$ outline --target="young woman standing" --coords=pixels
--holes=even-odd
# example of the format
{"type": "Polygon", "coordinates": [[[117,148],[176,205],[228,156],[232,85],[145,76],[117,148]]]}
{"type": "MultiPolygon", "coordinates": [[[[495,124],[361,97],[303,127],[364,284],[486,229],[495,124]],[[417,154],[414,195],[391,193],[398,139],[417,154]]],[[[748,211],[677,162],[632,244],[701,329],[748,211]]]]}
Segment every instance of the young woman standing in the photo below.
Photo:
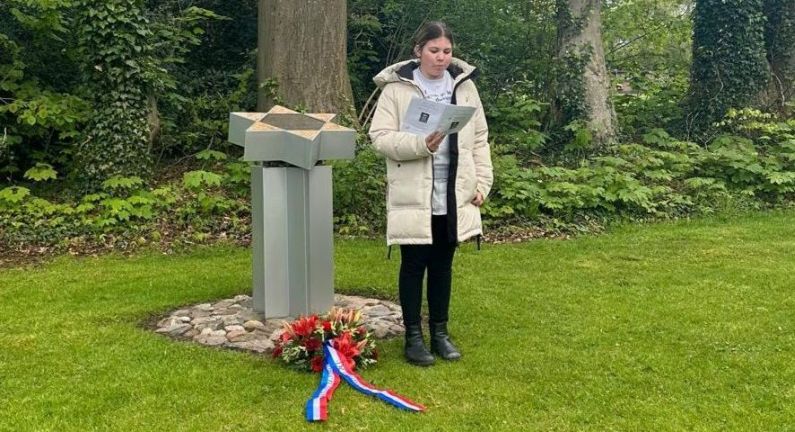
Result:
{"type": "Polygon", "coordinates": [[[387,243],[400,245],[401,259],[399,278],[399,295],[406,332],[404,353],[410,363],[426,366],[434,363],[433,353],[446,360],[457,360],[462,356],[449,337],[448,328],[453,259],[458,243],[482,234],[480,207],[488,195],[493,179],[486,120],[474,80],[478,73],[475,68],[453,56],[453,36],[445,24],[440,22],[429,22],[418,31],[413,51],[416,58],[388,66],[373,79],[382,90],[369,132],[374,148],[385,156],[387,168],[387,243]],[[461,131],[447,136],[435,132],[425,137],[400,131],[408,105],[413,97],[477,108],[474,116],[461,131]],[[426,271],[430,335],[430,352],[424,343],[421,322],[422,286],[426,271]]]}

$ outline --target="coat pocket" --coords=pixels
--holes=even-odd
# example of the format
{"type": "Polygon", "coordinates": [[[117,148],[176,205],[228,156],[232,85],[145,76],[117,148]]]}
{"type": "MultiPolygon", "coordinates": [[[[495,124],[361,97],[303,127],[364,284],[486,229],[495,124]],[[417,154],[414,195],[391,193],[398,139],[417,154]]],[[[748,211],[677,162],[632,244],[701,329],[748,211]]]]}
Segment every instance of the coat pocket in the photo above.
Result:
{"type": "Polygon", "coordinates": [[[421,188],[418,182],[412,182],[399,180],[389,181],[389,196],[388,203],[390,208],[399,207],[419,207],[424,203],[421,195],[421,188]]]}
{"type": "Polygon", "coordinates": [[[475,196],[477,189],[477,180],[472,153],[467,150],[462,150],[459,156],[459,160],[458,173],[456,183],[456,198],[458,207],[468,204],[475,196]]]}
{"type": "Polygon", "coordinates": [[[413,161],[402,161],[400,162],[389,160],[387,164],[388,198],[388,208],[403,207],[419,207],[428,203],[430,199],[430,195],[425,193],[423,169],[423,164],[421,160],[413,161]]]}

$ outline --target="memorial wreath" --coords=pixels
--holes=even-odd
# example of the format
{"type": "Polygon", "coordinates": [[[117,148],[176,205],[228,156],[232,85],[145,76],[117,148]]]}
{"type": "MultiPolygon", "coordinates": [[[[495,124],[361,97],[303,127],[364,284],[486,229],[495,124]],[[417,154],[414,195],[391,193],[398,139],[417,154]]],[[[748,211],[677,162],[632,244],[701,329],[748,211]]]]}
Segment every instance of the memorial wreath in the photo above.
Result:
{"type": "Polygon", "coordinates": [[[373,396],[398,408],[410,411],[419,412],[426,410],[423,406],[413,402],[389,390],[378,389],[363,379],[354,370],[358,368],[364,368],[377,362],[378,354],[372,333],[362,324],[360,311],[333,308],[326,316],[312,315],[300,318],[290,323],[285,323],[283,332],[277,341],[273,353],[274,357],[280,359],[289,366],[303,370],[322,373],[320,384],[315,392],[305,405],[307,421],[326,421],[328,416],[328,404],[340,382],[344,380],[356,390],[367,395],[373,396]]]}
{"type": "Polygon", "coordinates": [[[372,333],[361,323],[361,311],[334,308],[325,316],[312,315],[300,318],[290,323],[285,323],[283,332],[276,342],[273,357],[280,359],[289,366],[318,373],[323,371],[325,355],[323,345],[328,342],[346,359],[352,361],[353,368],[364,368],[377,362],[378,354],[372,333]]]}

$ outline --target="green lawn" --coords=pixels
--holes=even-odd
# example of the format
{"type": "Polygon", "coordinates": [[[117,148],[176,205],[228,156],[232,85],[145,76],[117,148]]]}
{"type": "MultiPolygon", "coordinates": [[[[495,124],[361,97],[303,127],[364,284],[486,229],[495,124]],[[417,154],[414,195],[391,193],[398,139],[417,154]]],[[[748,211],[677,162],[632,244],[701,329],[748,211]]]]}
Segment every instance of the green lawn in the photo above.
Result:
{"type": "MultiPolygon", "coordinates": [[[[152,253],[137,257],[63,258],[39,266],[0,270],[0,431],[240,431],[329,430],[339,431],[578,430],[676,431],[685,430],[793,430],[795,419],[795,212],[756,215],[735,219],[624,227],[602,236],[565,241],[546,240],[517,245],[488,245],[478,253],[470,243],[462,247],[455,263],[451,329],[465,359],[424,369],[410,366],[401,360],[401,340],[382,342],[382,362],[362,375],[377,385],[391,388],[429,407],[425,414],[404,413],[341,385],[331,404],[327,425],[308,425],[303,418],[303,405],[316,386],[318,376],[291,371],[268,358],[171,341],[140,326],[148,317],[184,305],[232,296],[249,291],[249,252],[217,246],[174,257],[152,253]]],[[[394,297],[398,258],[386,261],[383,241],[337,241],[337,291],[394,297]]]]}

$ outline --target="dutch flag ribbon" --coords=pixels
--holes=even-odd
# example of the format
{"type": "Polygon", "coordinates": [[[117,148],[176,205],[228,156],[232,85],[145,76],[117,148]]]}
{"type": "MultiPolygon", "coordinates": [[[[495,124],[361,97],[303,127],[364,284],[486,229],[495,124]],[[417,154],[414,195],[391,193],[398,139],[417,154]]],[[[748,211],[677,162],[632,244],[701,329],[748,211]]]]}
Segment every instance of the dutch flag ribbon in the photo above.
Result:
{"type": "Polygon", "coordinates": [[[389,390],[378,389],[363,379],[353,371],[352,362],[342,357],[327,341],[324,345],[325,363],[320,383],[316,391],[306,403],[306,419],[311,422],[328,420],[328,404],[341,381],[340,377],[355,389],[363,394],[373,396],[400,409],[416,412],[424,411],[425,407],[389,390]]]}

